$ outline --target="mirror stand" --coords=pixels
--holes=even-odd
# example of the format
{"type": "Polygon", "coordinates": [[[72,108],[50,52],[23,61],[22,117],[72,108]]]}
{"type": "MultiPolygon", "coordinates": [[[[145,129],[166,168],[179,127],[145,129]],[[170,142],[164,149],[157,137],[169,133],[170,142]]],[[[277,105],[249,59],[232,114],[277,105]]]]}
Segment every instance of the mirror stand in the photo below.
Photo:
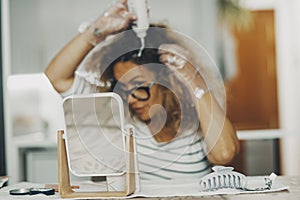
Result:
{"type": "Polygon", "coordinates": [[[128,129],[125,137],[126,149],[126,171],[124,175],[125,181],[125,187],[124,191],[112,191],[90,192],[76,192],[71,188],[70,179],[67,156],[66,145],[64,139],[64,130],[59,130],[57,134],[58,141],[57,146],[58,144],[58,173],[59,191],[61,198],[86,198],[109,197],[124,197],[134,193],[136,186],[135,179],[134,152],[133,133],[133,129],[128,129]]]}

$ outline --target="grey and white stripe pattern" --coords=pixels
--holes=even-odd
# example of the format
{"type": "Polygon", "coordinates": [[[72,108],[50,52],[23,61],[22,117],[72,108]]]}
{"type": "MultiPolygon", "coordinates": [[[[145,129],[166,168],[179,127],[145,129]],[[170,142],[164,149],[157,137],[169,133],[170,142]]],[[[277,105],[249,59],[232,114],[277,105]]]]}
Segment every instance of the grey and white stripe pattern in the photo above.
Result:
{"type": "Polygon", "coordinates": [[[179,178],[200,178],[207,174],[211,172],[211,167],[208,162],[205,153],[203,143],[203,139],[200,134],[193,131],[187,131],[183,134],[173,140],[173,141],[165,143],[157,143],[151,134],[149,130],[147,131],[144,127],[142,132],[139,128],[136,131],[136,141],[138,156],[140,176],[141,180],[171,180],[179,178]]]}

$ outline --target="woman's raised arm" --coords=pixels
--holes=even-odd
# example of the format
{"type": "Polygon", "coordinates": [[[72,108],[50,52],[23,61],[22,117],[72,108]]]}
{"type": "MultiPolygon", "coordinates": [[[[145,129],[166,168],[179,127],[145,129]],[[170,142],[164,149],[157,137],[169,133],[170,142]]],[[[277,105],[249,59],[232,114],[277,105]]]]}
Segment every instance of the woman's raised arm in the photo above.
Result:
{"type": "Polygon", "coordinates": [[[69,89],[73,83],[74,77],[74,73],[76,69],[80,63],[84,58],[93,48],[97,44],[101,42],[109,35],[114,34],[126,29],[133,20],[136,20],[136,16],[133,14],[128,12],[127,0],[122,0],[122,1],[112,4],[108,10],[101,16],[92,23],[83,33],[79,34],[63,47],[58,53],[52,60],[46,68],[45,73],[48,78],[55,89],[60,93],[65,91],[69,89]]]}
{"type": "Polygon", "coordinates": [[[187,84],[191,91],[196,97],[196,107],[198,115],[206,146],[207,157],[210,162],[214,164],[223,165],[231,161],[238,152],[240,147],[236,132],[232,124],[222,109],[219,105],[212,92],[206,89],[207,87],[203,78],[190,63],[185,61],[188,56],[188,52],[184,49],[176,44],[162,44],[160,47],[160,59],[164,64],[174,70],[174,73],[187,84]]]}

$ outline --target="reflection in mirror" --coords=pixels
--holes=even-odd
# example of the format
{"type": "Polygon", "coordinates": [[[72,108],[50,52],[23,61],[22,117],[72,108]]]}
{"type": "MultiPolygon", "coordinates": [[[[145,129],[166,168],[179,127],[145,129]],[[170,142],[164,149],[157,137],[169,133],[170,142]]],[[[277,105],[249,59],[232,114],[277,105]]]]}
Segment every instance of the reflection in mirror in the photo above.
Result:
{"type": "Polygon", "coordinates": [[[77,176],[107,176],[120,175],[125,172],[125,162],[124,127],[124,114],[121,97],[113,93],[99,93],[101,94],[84,95],[67,97],[64,101],[63,107],[65,116],[66,130],[66,142],[69,166],[71,172],[77,176]]]}

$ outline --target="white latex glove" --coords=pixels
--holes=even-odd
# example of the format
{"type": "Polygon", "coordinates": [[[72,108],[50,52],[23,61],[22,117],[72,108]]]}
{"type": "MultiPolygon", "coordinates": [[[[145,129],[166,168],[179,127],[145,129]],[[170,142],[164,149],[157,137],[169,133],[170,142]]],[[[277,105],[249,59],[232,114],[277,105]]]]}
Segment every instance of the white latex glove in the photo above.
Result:
{"type": "Polygon", "coordinates": [[[103,15],[98,18],[92,25],[89,29],[93,33],[95,37],[95,41],[92,42],[96,44],[99,42],[105,37],[109,35],[117,33],[127,29],[127,28],[132,21],[136,20],[136,18],[135,14],[131,13],[128,11],[127,0],[122,0],[112,4],[103,15]]]}
{"type": "Polygon", "coordinates": [[[182,47],[176,44],[163,44],[159,46],[160,61],[172,70],[173,70],[178,77],[182,79],[183,78],[185,82],[186,80],[191,81],[196,74],[197,74],[197,70],[188,62],[188,51],[186,50],[182,47]]]}

